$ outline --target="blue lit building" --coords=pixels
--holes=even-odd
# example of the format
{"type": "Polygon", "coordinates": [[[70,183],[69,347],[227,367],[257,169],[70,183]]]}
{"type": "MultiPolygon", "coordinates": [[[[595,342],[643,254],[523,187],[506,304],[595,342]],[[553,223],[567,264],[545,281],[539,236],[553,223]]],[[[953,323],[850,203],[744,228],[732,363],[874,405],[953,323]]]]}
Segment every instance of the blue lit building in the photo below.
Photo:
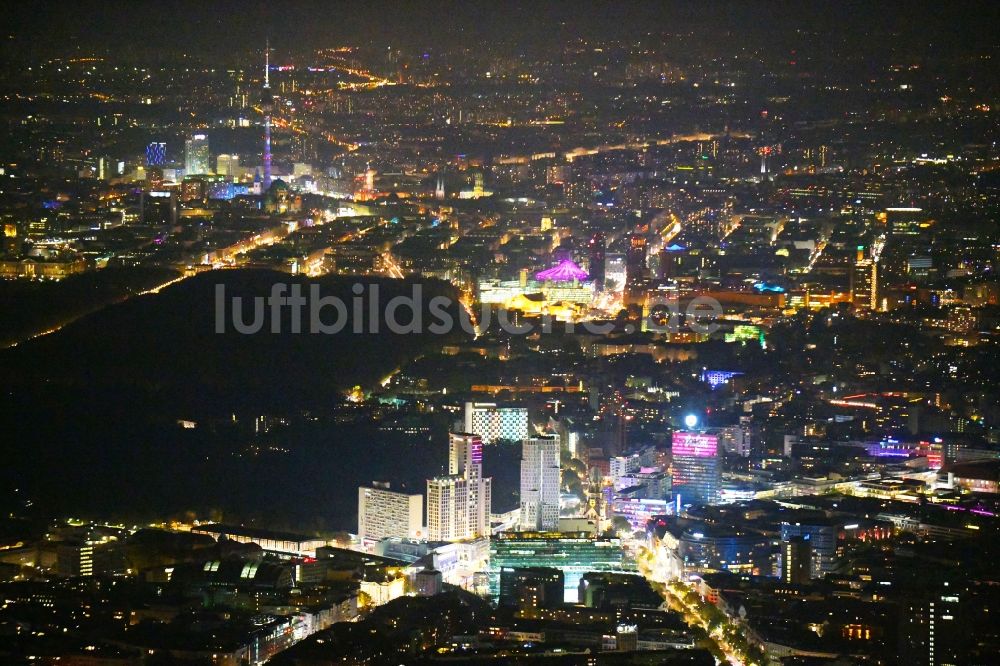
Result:
{"type": "Polygon", "coordinates": [[[682,534],[678,551],[686,571],[693,572],[720,571],[758,575],[766,575],[771,573],[771,539],[754,531],[730,531],[704,525],[700,527],[688,529],[682,534]]]}
{"type": "Polygon", "coordinates": [[[773,572],[772,558],[773,546],[773,536],[754,529],[712,524],[704,521],[672,516],[662,516],[649,528],[676,560],[679,574],[704,573],[723,571],[741,574],[770,576],[773,572]]]}
{"type": "Polygon", "coordinates": [[[150,142],[145,149],[146,161],[147,166],[163,166],[166,162],[166,144],[163,142],[150,142]]]}
{"type": "Polygon", "coordinates": [[[737,371],[715,370],[704,370],[701,376],[701,380],[709,385],[712,389],[716,389],[728,383],[733,377],[742,375],[744,373],[737,371]]]}
{"type": "Polygon", "coordinates": [[[208,195],[208,199],[230,200],[238,196],[249,194],[249,185],[242,183],[236,183],[221,181],[219,182],[213,182],[209,184],[208,195]]]}

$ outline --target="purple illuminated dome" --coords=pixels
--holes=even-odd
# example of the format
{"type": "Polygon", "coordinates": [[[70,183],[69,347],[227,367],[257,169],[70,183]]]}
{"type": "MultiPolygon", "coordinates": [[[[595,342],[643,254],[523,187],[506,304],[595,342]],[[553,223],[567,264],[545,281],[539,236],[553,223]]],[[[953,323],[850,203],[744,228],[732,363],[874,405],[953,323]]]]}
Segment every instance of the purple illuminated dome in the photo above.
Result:
{"type": "Polygon", "coordinates": [[[585,280],[589,278],[588,273],[571,260],[565,259],[556,266],[552,268],[535,273],[536,280],[541,281],[562,281],[585,280]]]}

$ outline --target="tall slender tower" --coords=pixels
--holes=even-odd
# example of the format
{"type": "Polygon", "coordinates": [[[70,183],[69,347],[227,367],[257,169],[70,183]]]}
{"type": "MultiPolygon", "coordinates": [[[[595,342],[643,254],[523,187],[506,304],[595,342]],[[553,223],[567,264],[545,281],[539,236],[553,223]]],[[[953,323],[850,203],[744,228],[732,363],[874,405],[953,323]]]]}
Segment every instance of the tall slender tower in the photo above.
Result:
{"type": "Polygon", "coordinates": [[[588,271],[590,279],[595,282],[595,287],[598,291],[602,291],[604,287],[606,272],[606,235],[599,231],[594,233],[589,242],[589,251],[590,251],[588,271]]]}
{"type": "Polygon", "coordinates": [[[272,179],[271,172],[271,121],[272,101],[269,82],[269,42],[267,40],[265,50],[265,77],[264,81],[262,106],[265,116],[265,131],[263,161],[263,191],[266,192],[270,189],[272,179]]]}

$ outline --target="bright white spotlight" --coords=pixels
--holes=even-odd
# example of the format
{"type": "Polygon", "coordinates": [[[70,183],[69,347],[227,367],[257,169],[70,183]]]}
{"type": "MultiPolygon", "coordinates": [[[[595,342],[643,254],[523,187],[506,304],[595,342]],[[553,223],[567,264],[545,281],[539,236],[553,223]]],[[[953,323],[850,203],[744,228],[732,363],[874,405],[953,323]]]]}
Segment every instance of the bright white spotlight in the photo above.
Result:
{"type": "Polygon", "coordinates": [[[698,419],[697,415],[693,414],[689,414],[684,417],[684,421],[685,427],[689,429],[693,429],[698,423],[698,419]]]}

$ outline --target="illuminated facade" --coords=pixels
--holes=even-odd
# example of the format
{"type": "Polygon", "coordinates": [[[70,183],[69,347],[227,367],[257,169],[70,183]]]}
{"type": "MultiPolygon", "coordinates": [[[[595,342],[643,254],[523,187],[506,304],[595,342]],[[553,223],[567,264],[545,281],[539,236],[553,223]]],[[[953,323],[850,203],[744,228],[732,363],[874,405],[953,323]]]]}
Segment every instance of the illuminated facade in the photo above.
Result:
{"type": "Polygon", "coordinates": [[[53,260],[40,260],[33,257],[25,257],[20,259],[0,260],[0,278],[46,279],[57,280],[76,274],[85,272],[88,264],[84,258],[71,255],[64,259],[60,258],[53,260]]]}
{"type": "Polygon", "coordinates": [[[482,478],[482,439],[477,435],[470,433],[451,433],[449,437],[449,475],[427,480],[427,534],[430,541],[452,541],[477,538],[489,534],[491,503],[491,479],[482,478]]]}
{"type": "Polygon", "coordinates": [[[629,246],[626,255],[626,274],[624,296],[626,305],[642,303],[642,296],[647,275],[647,267],[646,260],[648,241],[644,235],[633,233],[630,238],[629,246]]]}
{"type": "Polygon", "coordinates": [[[423,526],[423,496],[419,494],[410,494],[392,491],[385,485],[373,487],[360,487],[358,491],[358,535],[362,543],[373,542],[388,538],[401,538],[418,539],[424,537],[423,526]]]}
{"type": "Polygon", "coordinates": [[[499,597],[501,571],[506,568],[549,567],[562,571],[564,576],[564,601],[577,602],[580,579],[585,573],[593,571],[636,571],[635,563],[627,557],[619,539],[599,537],[594,538],[585,533],[533,532],[509,532],[495,536],[490,543],[489,585],[491,595],[495,598],[499,597]]]}
{"type": "Polygon", "coordinates": [[[622,481],[629,473],[638,472],[641,468],[641,462],[638,454],[634,454],[629,456],[614,456],[609,459],[609,475],[614,486],[615,490],[620,490],[628,484],[622,481]]]}
{"type": "Polygon", "coordinates": [[[468,522],[468,483],[466,479],[455,476],[442,476],[427,480],[427,527],[428,539],[432,541],[454,541],[469,538],[468,522]]]}
{"type": "Polygon", "coordinates": [[[263,175],[262,188],[265,193],[270,188],[272,181],[271,127],[272,121],[271,116],[271,112],[273,104],[273,97],[270,91],[269,78],[269,42],[265,43],[265,72],[261,104],[265,114],[264,123],[265,130],[263,156],[263,175]]]}
{"type": "Polygon", "coordinates": [[[702,371],[701,380],[709,385],[712,389],[716,389],[724,385],[728,384],[733,377],[742,375],[744,373],[736,371],[712,370],[707,370],[702,371]]]}
{"type": "Polygon", "coordinates": [[[744,343],[749,342],[757,342],[764,348],[766,344],[765,334],[759,326],[753,325],[740,324],[735,326],[732,333],[725,333],[724,338],[725,342],[729,343],[738,342],[744,343]]]}
{"type": "Polygon", "coordinates": [[[878,286],[877,282],[878,276],[877,262],[873,259],[864,257],[864,248],[860,245],[857,249],[858,256],[851,270],[851,299],[855,308],[867,310],[878,310],[878,286]]]}
{"type": "MultiPolygon", "coordinates": [[[[901,609],[901,641],[900,662],[917,666],[940,666],[973,663],[969,656],[970,646],[975,643],[975,638],[969,635],[968,609],[969,592],[956,581],[936,579],[927,583],[924,589],[914,591],[901,609]]],[[[984,608],[976,608],[975,612],[984,613],[984,608]]]]}
{"type": "Polygon", "coordinates": [[[794,523],[788,522],[782,523],[781,530],[782,547],[784,550],[785,542],[798,538],[807,540],[811,556],[808,575],[811,578],[822,578],[825,573],[833,570],[836,563],[837,541],[839,525],[834,522],[824,523],[813,519],[806,523],[798,522],[794,523]]]}
{"type": "Polygon", "coordinates": [[[534,278],[540,282],[570,282],[587,280],[590,276],[571,260],[565,259],[556,266],[536,273],[534,278]]]}
{"type": "Polygon", "coordinates": [[[654,516],[667,515],[672,511],[671,503],[663,499],[649,498],[631,498],[621,497],[613,500],[611,506],[612,511],[615,515],[625,517],[633,530],[644,530],[647,524],[654,516]]]}
{"type": "Polygon", "coordinates": [[[772,575],[772,570],[770,550],[771,544],[769,537],[753,532],[734,532],[702,526],[686,529],[678,541],[678,553],[685,572],[697,572],[726,571],[756,575],[772,575]]]}
{"type": "Polygon", "coordinates": [[[208,138],[206,134],[201,133],[193,135],[185,141],[185,175],[211,174],[208,138]]]}
{"type": "Polygon", "coordinates": [[[625,254],[607,254],[605,262],[605,283],[606,287],[620,292],[624,288],[627,274],[625,254]]]}
{"type": "Polygon", "coordinates": [[[230,178],[238,178],[241,174],[239,160],[239,156],[235,154],[219,154],[216,160],[216,174],[230,178]]]}
{"type": "Polygon", "coordinates": [[[203,534],[211,536],[217,540],[224,539],[240,543],[256,543],[262,550],[280,554],[315,557],[317,549],[327,544],[326,540],[308,536],[232,525],[218,524],[203,524],[192,527],[191,532],[195,534],[203,534]]]}
{"type": "Polygon", "coordinates": [[[489,445],[501,440],[520,441],[528,437],[528,412],[526,408],[512,407],[501,407],[494,403],[465,402],[464,429],[466,433],[473,433],[481,437],[483,444],[489,445]]]}
{"type": "Polygon", "coordinates": [[[468,538],[473,538],[489,534],[491,507],[491,479],[482,478],[482,457],[483,445],[482,438],[472,433],[451,433],[449,437],[449,474],[463,476],[468,482],[468,538]]]}
{"type": "Polygon", "coordinates": [[[536,530],[545,531],[557,529],[559,520],[560,464],[560,443],[557,435],[524,439],[522,446],[522,455],[520,471],[520,517],[519,522],[521,530],[536,530]]]}
{"type": "Polygon", "coordinates": [[[534,279],[508,280],[480,279],[478,283],[479,301],[485,304],[507,305],[519,297],[540,294],[545,303],[567,302],[588,306],[594,299],[594,283],[589,281],[547,282],[540,282],[534,279]]]}
{"type": "Polygon", "coordinates": [[[163,142],[152,142],[147,145],[145,152],[146,156],[146,162],[147,166],[163,166],[166,162],[166,144],[163,142]]]}
{"type": "Polygon", "coordinates": [[[779,576],[784,583],[795,584],[808,584],[811,577],[812,563],[812,555],[811,544],[808,537],[794,536],[787,539],[783,539],[781,543],[780,560],[781,571],[779,576]]]}
{"type": "Polygon", "coordinates": [[[721,479],[721,464],[717,436],[697,432],[675,431],[673,435],[672,454],[672,485],[675,498],[680,495],[682,504],[715,504],[720,501],[721,479]]]}

